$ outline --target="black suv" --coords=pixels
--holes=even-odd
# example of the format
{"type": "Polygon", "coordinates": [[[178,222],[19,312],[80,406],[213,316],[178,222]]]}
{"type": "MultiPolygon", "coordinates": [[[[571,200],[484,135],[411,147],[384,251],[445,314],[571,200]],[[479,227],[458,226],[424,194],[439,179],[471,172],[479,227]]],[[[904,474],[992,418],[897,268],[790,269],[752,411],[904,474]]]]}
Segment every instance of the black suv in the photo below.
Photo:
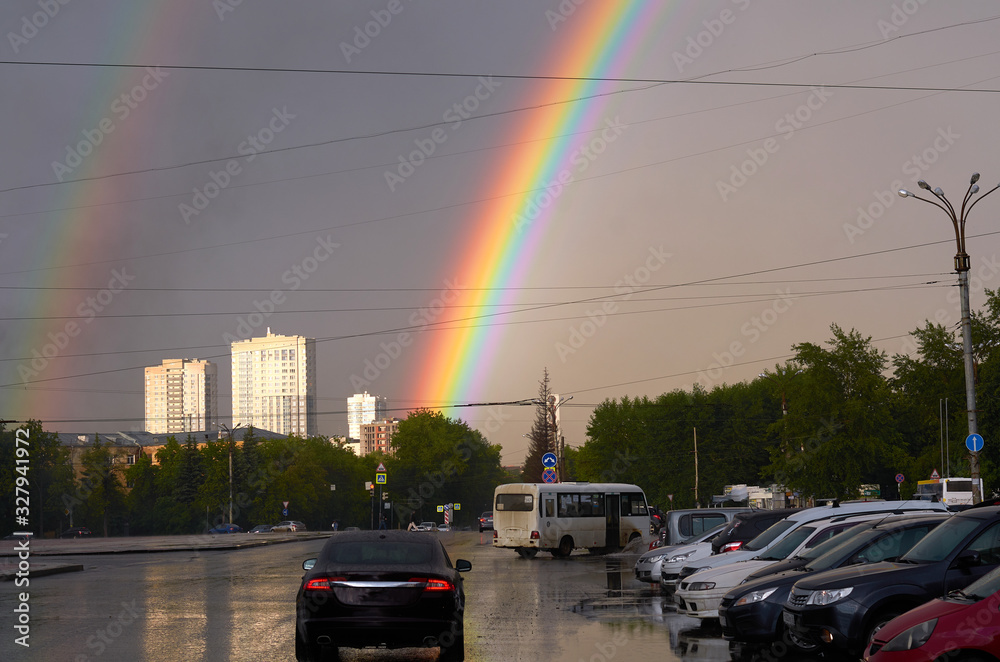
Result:
{"type": "Polygon", "coordinates": [[[799,511],[797,508],[788,508],[773,510],[758,510],[738,513],[728,527],[711,541],[713,554],[717,554],[727,551],[733,551],[740,548],[742,544],[755,538],[775,523],[799,511]]]}
{"type": "Polygon", "coordinates": [[[783,632],[782,623],[782,610],[793,584],[802,579],[836,568],[894,560],[906,552],[931,531],[949,518],[948,513],[898,516],[863,522],[792,558],[772,564],[750,575],[744,583],[735,587],[724,596],[719,609],[719,616],[724,638],[731,640],[759,644],[781,641],[783,632]]]}
{"type": "Polygon", "coordinates": [[[896,562],[886,562],[833,570],[800,580],[793,586],[783,611],[783,621],[793,641],[846,652],[858,657],[877,630],[891,619],[931,599],[965,587],[1000,564],[1000,506],[966,510],[954,515],[934,529],[896,562]]]}

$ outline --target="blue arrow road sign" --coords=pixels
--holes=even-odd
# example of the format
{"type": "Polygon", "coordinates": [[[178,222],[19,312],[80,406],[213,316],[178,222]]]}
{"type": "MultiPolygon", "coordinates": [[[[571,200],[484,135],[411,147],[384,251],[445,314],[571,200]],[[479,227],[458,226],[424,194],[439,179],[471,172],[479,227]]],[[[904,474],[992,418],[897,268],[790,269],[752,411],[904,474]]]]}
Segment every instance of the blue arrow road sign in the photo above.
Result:
{"type": "Polygon", "coordinates": [[[544,454],[541,461],[544,467],[555,467],[557,463],[557,459],[556,455],[550,452],[544,454]]]}
{"type": "Polygon", "coordinates": [[[982,436],[978,434],[970,434],[966,439],[966,447],[972,452],[979,452],[984,447],[984,440],[982,436]]]}

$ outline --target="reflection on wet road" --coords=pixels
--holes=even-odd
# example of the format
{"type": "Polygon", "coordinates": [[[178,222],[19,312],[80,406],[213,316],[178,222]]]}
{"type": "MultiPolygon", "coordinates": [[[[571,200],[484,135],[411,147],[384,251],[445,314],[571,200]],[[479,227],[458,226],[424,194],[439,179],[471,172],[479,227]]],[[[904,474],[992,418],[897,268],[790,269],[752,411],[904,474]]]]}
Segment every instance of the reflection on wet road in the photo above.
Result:
{"type": "MultiPolygon", "coordinates": [[[[75,557],[74,562],[85,564],[86,571],[31,580],[31,649],[14,651],[10,637],[0,640],[0,660],[82,660],[275,662],[293,660],[294,597],[301,575],[301,560],[317,555],[322,539],[237,551],[179,552],[75,557]]],[[[593,556],[583,551],[561,560],[544,553],[528,561],[510,550],[493,549],[489,533],[462,532],[439,534],[453,557],[471,560],[474,569],[464,575],[467,600],[465,620],[467,660],[479,662],[537,661],[556,662],[609,662],[613,660],[730,661],[730,648],[716,625],[703,628],[698,620],[676,614],[657,587],[635,581],[632,569],[637,554],[593,556]]],[[[436,649],[398,651],[372,650],[344,651],[344,660],[436,660],[436,649]]],[[[0,622],[10,631],[9,615],[0,622]]],[[[802,662],[801,657],[782,658],[802,662]]]]}

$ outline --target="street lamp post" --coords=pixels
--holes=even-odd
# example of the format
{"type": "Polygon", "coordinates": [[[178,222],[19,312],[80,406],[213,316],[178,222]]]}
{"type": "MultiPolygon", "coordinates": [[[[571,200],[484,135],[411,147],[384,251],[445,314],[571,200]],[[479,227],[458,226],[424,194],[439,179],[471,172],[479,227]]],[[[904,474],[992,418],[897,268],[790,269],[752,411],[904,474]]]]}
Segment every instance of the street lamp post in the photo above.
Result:
{"type": "Polygon", "coordinates": [[[572,399],[572,395],[565,398],[561,398],[557,400],[557,396],[550,395],[547,403],[552,416],[553,434],[553,450],[557,456],[557,477],[560,482],[566,479],[566,474],[564,458],[564,449],[560,448],[559,437],[560,435],[556,417],[558,408],[563,404],[572,399]]]}
{"type": "Polygon", "coordinates": [[[233,433],[243,426],[240,424],[231,429],[224,425],[220,425],[221,428],[226,431],[229,441],[229,516],[228,523],[233,524],[233,473],[232,468],[233,442],[233,433]]]}
{"type": "MultiPolygon", "coordinates": [[[[942,209],[948,216],[952,222],[955,233],[957,251],[954,259],[955,269],[959,277],[961,308],[961,321],[964,351],[964,363],[969,435],[978,433],[973,355],[971,328],[971,317],[969,291],[969,271],[971,267],[971,261],[966,249],[965,225],[972,208],[988,195],[1000,188],[1000,185],[994,187],[969,204],[980,189],[977,183],[980,177],[979,173],[973,173],[969,186],[958,212],[946,197],[940,187],[933,188],[924,180],[918,180],[918,186],[934,195],[936,200],[921,197],[905,189],[898,190],[901,197],[912,197],[942,209]]],[[[970,452],[970,465],[973,488],[973,502],[978,503],[982,500],[979,487],[980,469],[978,452],[970,452]]]]}

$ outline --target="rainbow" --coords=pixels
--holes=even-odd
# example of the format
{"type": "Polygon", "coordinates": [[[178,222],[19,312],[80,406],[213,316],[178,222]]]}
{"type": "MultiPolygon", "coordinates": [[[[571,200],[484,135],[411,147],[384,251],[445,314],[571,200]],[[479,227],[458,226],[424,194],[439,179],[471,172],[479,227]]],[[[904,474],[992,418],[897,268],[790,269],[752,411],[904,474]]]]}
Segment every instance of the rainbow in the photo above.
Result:
{"type": "MultiPolygon", "coordinates": [[[[451,319],[474,317],[505,309],[497,305],[511,302],[511,295],[498,288],[522,285],[558,203],[560,178],[580,171],[573,158],[580,158],[580,150],[600,136],[610,118],[604,116],[609,102],[605,95],[566,105],[557,102],[621,88],[596,81],[547,80],[530,104],[544,106],[533,114],[523,132],[525,139],[488,179],[491,190],[484,197],[495,200],[485,212],[477,215],[467,236],[458,241],[464,260],[446,276],[468,290],[461,302],[470,306],[451,319]]],[[[580,78],[623,77],[628,65],[637,63],[647,36],[653,37],[676,3],[624,0],[612,2],[560,3],[559,7],[576,7],[571,15],[546,14],[555,32],[551,74],[580,78]],[[560,39],[560,29],[568,37],[560,39]]],[[[433,346],[423,354],[414,389],[415,401],[434,408],[484,397],[484,381],[495,362],[502,326],[470,322],[456,322],[433,334],[433,346]]]]}
{"type": "MultiPolygon", "coordinates": [[[[59,136],[61,148],[50,155],[51,162],[71,163],[70,172],[60,171],[64,181],[134,169],[144,137],[162,131],[163,115],[154,109],[155,99],[146,110],[138,103],[134,109],[117,100],[140,84],[148,72],[138,69],[105,68],[86,73],[93,82],[76,106],[76,122],[65,125],[59,136]],[[67,149],[75,150],[85,139],[93,143],[78,164],[68,156],[67,149]],[[95,144],[102,120],[113,121],[115,127],[95,144]]],[[[130,197],[135,182],[126,176],[77,184],[68,183],[42,189],[46,194],[31,196],[33,208],[61,210],[17,217],[16,221],[38,227],[28,240],[34,242],[17,250],[32,256],[35,267],[85,263],[94,255],[117,255],[129,244],[127,206],[101,207],[101,203],[130,197]]],[[[4,364],[2,384],[27,383],[25,387],[0,388],[0,418],[19,420],[29,417],[43,420],[64,417],[72,400],[78,404],[83,396],[72,391],[73,383],[45,382],[35,385],[29,383],[83,371],[94,366],[71,359],[47,360],[55,348],[58,355],[82,352],[100,340],[100,321],[89,324],[80,319],[73,320],[79,332],[62,348],[55,345],[66,338],[68,320],[36,320],[11,325],[7,338],[8,355],[29,359],[4,364]]],[[[184,31],[192,29],[183,12],[165,3],[129,3],[118,10],[115,20],[89,26],[88,42],[105,45],[103,51],[93,54],[95,62],[144,62],[165,60],[184,31]]],[[[39,287],[53,287],[78,283],[108,283],[113,268],[121,268],[124,263],[39,270],[0,281],[39,287]]],[[[87,292],[41,289],[27,307],[29,317],[76,316],[87,292]]],[[[64,29],[58,22],[72,24],[74,5],[62,7],[41,31],[64,29]]],[[[44,33],[21,46],[19,57],[29,60],[38,58],[44,33]]],[[[44,171],[51,181],[58,181],[54,168],[44,171]]],[[[62,69],[60,75],[73,76],[73,69],[62,69]]],[[[156,85],[170,86],[173,82],[169,77],[156,85]]],[[[156,89],[146,91],[149,98],[157,96],[156,89]]]]}

